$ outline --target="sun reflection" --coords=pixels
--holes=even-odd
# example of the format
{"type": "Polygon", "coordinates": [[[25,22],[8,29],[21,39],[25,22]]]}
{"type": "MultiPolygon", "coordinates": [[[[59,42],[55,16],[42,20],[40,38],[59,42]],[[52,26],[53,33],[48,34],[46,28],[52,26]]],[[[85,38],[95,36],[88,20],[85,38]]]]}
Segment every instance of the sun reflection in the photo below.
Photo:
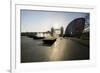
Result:
{"type": "Polygon", "coordinates": [[[49,58],[50,60],[54,60],[54,61],[63,59],[64,54],[64,50],[65,44],[62,43],[65,41],[60,39],[62,38],[58,38],[54,44],[51,48],[52,49],[51,54],[49,58]]]}

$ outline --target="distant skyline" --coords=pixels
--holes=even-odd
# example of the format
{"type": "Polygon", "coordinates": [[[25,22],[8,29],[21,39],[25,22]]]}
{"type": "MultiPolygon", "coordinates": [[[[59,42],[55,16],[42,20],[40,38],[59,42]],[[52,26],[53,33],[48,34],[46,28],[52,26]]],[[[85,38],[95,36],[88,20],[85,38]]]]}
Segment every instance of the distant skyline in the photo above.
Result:
{"type": "Polygon", "coordinates": [[[77,18],[80,18],[81,17],[86,19],[86,23],[89,23],[89,13],[84,13],[80,12],[82,13],[78,12],[62,12],[50,11],[46,11],[32,10],[21,10],[20,15],[21,13],[21,32],[45,32],[50,30],[52,26],[53,27],[57,29],[59,29],[62,25],[64,27],[64,31],[65,30],[68,24],[73,20],[77,18]]]}

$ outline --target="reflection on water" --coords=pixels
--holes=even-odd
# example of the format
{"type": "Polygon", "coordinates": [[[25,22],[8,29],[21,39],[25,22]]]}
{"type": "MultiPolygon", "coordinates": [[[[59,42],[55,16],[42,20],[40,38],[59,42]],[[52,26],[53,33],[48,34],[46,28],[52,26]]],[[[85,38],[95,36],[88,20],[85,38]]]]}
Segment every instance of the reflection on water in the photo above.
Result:
{"type": "Polygon", "coordinates": [[[64,48],[63,48],[65,44],[63,44],[59,41],[65,42],[59,38],[58,38],[54,44],[53,44],[51,48],[52,48],[51,54],[49,58],[50,58],[51,62],[53,60],[57,61],[55,60],[61,60],[63,58],[64,52],[64,48]],[[63,47],[60,46],[61,44],[62,46],[63,47]]]}
{"type": "Polygon", "coordinates": [[[76,42],[71,40],[72,39],[60,38],[58,37],[56,41],[52,46],[44,45],[42,40],[34,40],[34,39],[23,36],[21,38],[21,61],[22,63],[31,62],[39,62],[52,61],[56,61],[71,60],[84,60],[89,59],[89,48],[76,42]]]}

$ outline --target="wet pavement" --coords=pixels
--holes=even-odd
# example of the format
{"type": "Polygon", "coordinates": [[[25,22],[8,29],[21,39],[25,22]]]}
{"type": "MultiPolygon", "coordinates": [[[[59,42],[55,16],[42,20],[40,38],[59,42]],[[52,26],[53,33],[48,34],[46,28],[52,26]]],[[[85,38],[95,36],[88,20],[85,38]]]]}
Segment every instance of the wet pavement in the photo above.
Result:
{"type": "Polygon", "coordinates": [[[34,40],[34,39],[23,36],[21,36],[21,61],[22,63],[31,62],[41,62],[56,61],[65,61],[72,60],[70,61],[75,60],[89,60],[89,47],[88,47],[84,45],[80,44],[77,42],[73,40],[70,39],[72,38],[57,38],[56,42],[51,46],[44,45],[42,40],[34,40]]]}

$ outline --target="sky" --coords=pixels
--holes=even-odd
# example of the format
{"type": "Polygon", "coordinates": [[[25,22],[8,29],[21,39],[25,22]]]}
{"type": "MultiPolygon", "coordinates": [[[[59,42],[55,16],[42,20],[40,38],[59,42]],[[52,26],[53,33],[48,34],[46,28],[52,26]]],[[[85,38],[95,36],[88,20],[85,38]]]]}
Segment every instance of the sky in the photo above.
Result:
{"type": "Polygon", "coordinates": [[[77,18],[83,17],[81,18],[86,18],[88,24],[89,22],[89,13],[85,13],[73,12],[62,12],[50,11],[46,11],[32,10],[22,10],[20,11],[21,19],[20,17],[21,21],[21,32],[43,32],[50,31],[51,27],[55,27],[53,28],[58,29],[62,26],[64,27],[64,31],[65,30],[69,23],[73,20],[77,18]]]}

